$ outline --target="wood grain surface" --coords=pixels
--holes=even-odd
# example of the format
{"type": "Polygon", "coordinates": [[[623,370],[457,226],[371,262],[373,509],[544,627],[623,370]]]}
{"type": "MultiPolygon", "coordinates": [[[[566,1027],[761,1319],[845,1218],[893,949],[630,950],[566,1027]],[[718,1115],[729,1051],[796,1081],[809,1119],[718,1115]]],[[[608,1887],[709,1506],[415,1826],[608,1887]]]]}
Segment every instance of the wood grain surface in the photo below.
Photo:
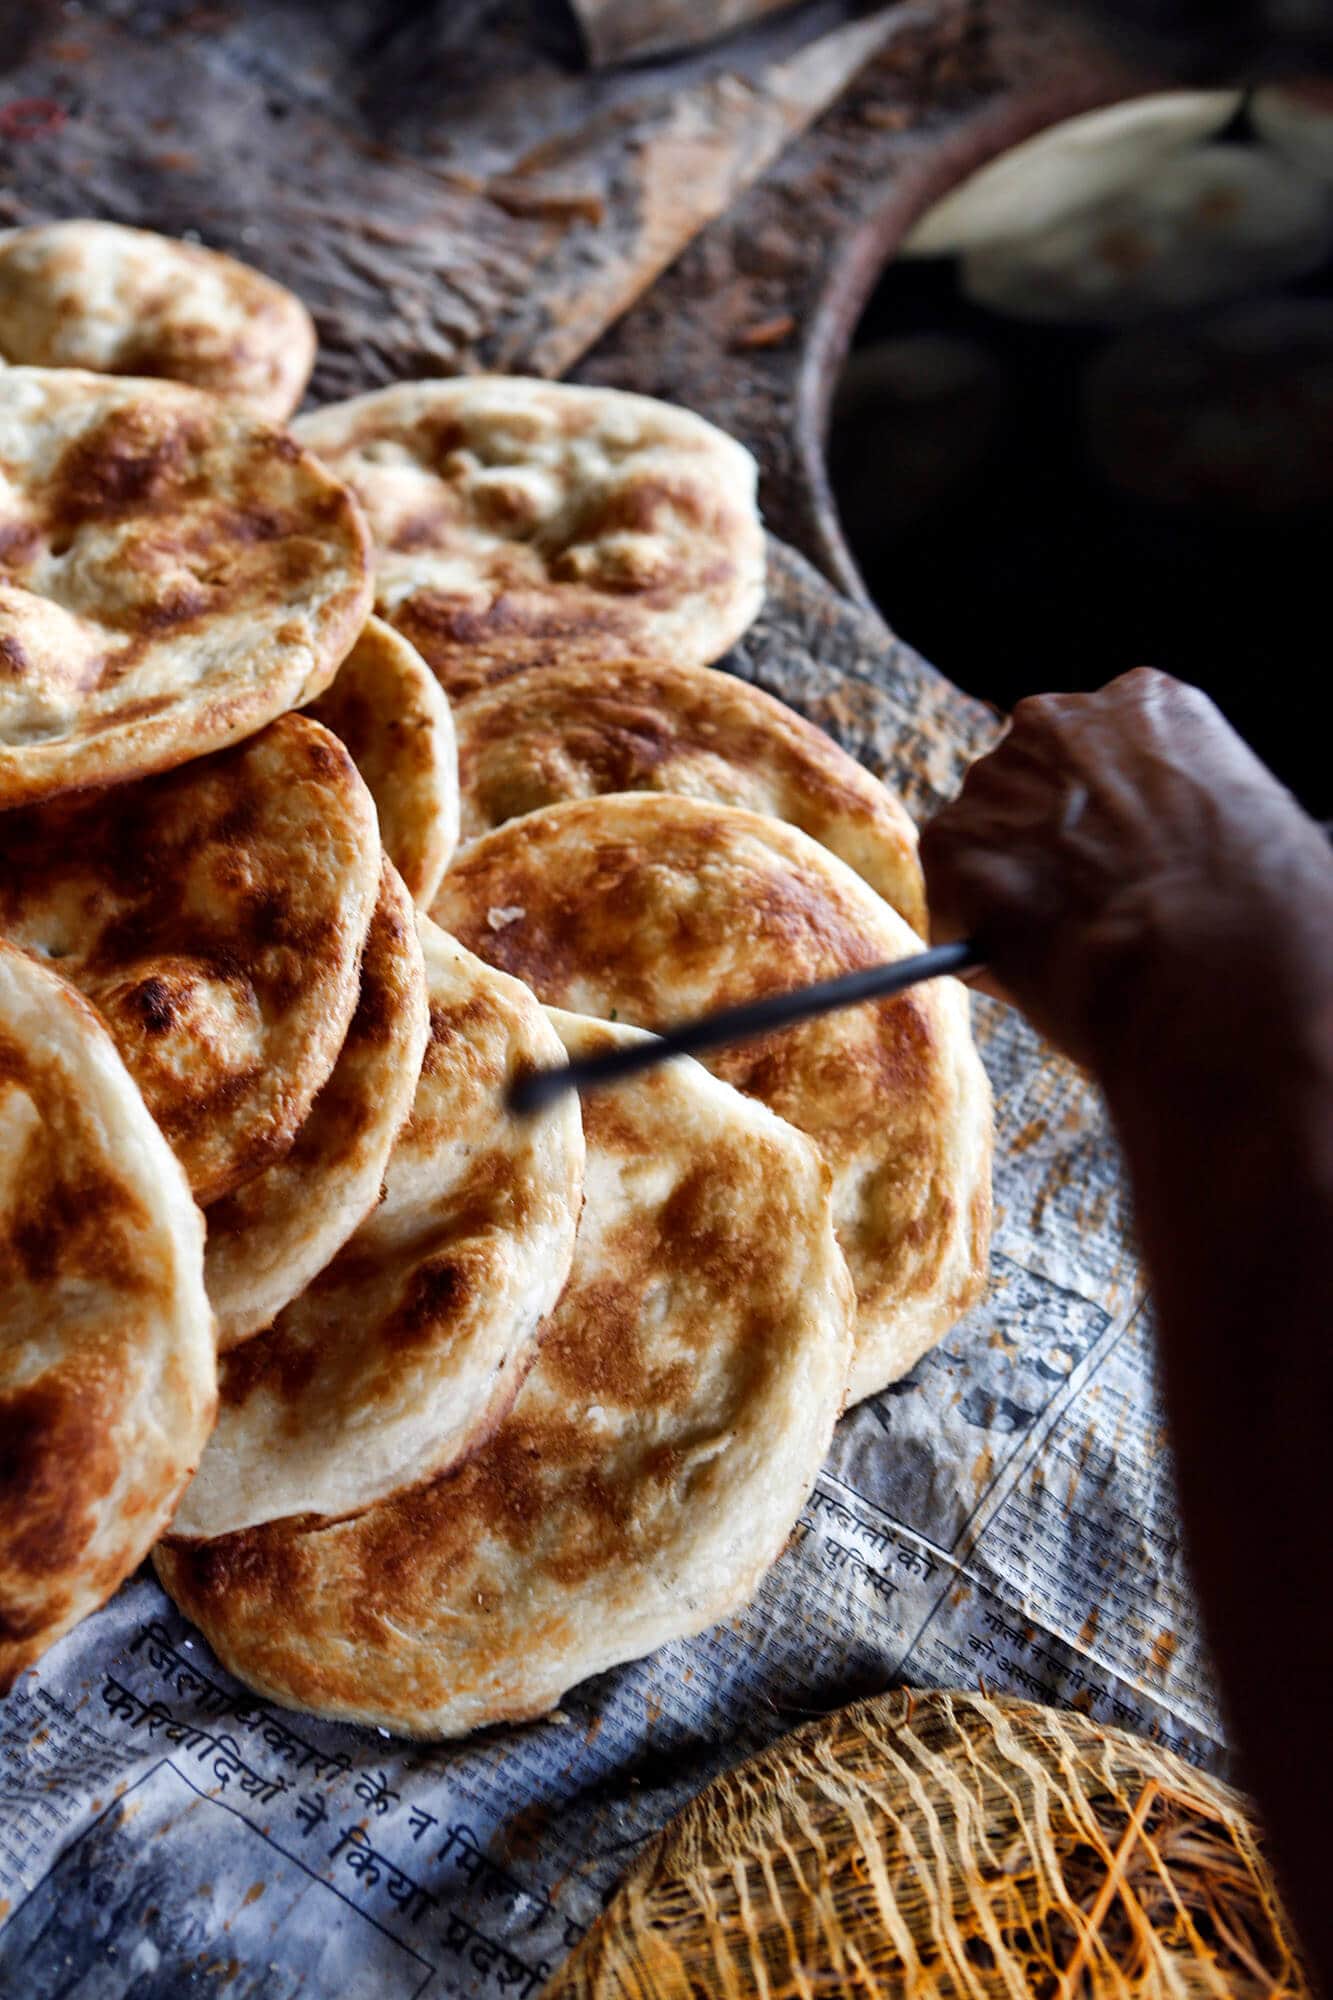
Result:
{"type": "Polygon", "coordinates": [[[0,225],[84,213],[198,237],[255,263],[297,291],[315,312],[322,346],[311,395],[318,402],[403,377],[484,368],[582,377],[671,396],[716,419],[758,452],[769,523],[843,586],[859,588],[823,475],[823,430],[830,391],[859,308],[898,236],[925,203],[974,163],[1052,118],[1150,86],[1044,10],[1030,18],[1023,0],[933,0],[873,7],[827,0],[769,13],[746,31],[665,61],[590,70],[573,14],[554,0],[253,0],[93,0],[79,7],[0,0],[0,225]]]}
{"type": "Polygon", "coordinates": [[[178,234],[190,229],[291,285],[314,310],[322,336],[317,401],[399,377],[488,366],[558,375],[620,314],[709,218],[715,217],[844,86],[889,31],[890,8],[859,14],[844,0],[821,0],[797,22],[776,21],[762,34],[667,66],[596,75],[586,68],[572,22],[558,6],[489,4],[320,6],[291,0],[233,4],[8,8],[0,17],[0,223],[88,213],[178,234]]]}

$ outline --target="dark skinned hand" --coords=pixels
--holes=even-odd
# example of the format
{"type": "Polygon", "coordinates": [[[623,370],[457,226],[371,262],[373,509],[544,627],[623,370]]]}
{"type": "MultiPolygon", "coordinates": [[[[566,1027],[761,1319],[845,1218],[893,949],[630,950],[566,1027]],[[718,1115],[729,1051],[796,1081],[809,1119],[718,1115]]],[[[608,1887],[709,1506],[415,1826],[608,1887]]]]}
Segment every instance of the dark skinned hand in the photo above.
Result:
{"type": "Polygon", "coordinates": [[[1296,971],[1305,947],[1299,934],[1333,894],[1333,857],[1322,833],[1238,737],[1205,694],[1151,669],[1137,669],[1095,693],[1046,695],[1019,702],[1007,737],[968,771],[960,796],[926,827],[921,844],[935,941],[974,934],[993,972],[987,984],[1016,1001],[1050,1040],[1095,1071],[1122,1062],[1126,1032],[1152,997],[1165,1006],[1213,988],[1206,1021],[1193,1006],[1186,1031],[1191,1038],[1235,1030],[1237,1006],[1255,996],[1245,965],[1279,980],[1296,971]]]}
{"type": "Polygon", "coordinates": [[[1265,1811],[1290,1902],[1315,1970],[1333,1995],[1333,1901],[1327,1893],[1328,1797],[1333,1785],[1333,1507],[1327,1467],[1333,1430],[1333,854],[1324,835],[1246,748],[1202,693],[1142,669],[1093,694],[1045,696],[1021,702],[1005,740],[970,770],[959,798],[927,828],[921,845],[936,938],[975,935],[999,985],[1055,1043],[1091,1069],[1107,1097],[1132,1185],[1138,1232],[1152,1285],[1174,1459],[1195,1578],[1246,1773],[1265,1811]]]}

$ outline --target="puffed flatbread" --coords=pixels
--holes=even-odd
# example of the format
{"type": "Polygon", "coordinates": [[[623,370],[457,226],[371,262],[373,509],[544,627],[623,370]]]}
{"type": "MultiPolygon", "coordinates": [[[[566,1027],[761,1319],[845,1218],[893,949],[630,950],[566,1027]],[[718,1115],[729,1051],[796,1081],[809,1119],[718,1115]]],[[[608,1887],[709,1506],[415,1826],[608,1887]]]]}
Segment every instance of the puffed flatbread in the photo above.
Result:
{"type": "Polygon", "coordinates": [[[359,959],[378,893],[380,853],[373,802],[344,747],[318,724],[292,714],[245,743],[161,777],[0,815],[0,935],[49,960],[96,1005],[201,1203],[216,1200],[259,1172],[289,1147],[338,1056],[357,1000],[359,959]]]}
{"type": "Polygon", "coordinates": [[[344,488],[284,433],[199,391],[160,381],[120,380],[75,370],[4,368],[0,370],[0,808],[159,771],[237,741],[328,684],[365,622],[371,599],[369,552],[361,514],[344,488]]]}
{"type": "MultiPolygon", "coordinates": [[[[781,1121],[684,1060],[587,1100],[587,1199],[570,1280],[515,1407],[488,1443],[457,1472],[345,1523],[311,1532],[275,1526],[196,1545],[162,1544],[155,1559],[163,1584],[231,1671],[272,1700],[412,1735],[446,1737],[547,1712],[573,1683],[705,1627],[747,1601],[781,1551],[815,1478],[843,1400],[852,1291],[831,1227],[828,1176],[814,1149],[781,1121]]],[[[570,1053],[583,1054],[632,1038],[632,1031],[555,1017],[570,1053]]]]}
{"type": "Polygon", "coordinates": [[[895,797],[825,733],[769,694],[734,676],[711,669],[626,660],[610,666],[557,665],[511,678],[466,699],[456,712],[463,839],[472,840],[511,818],[563,800],[639,790],[680,793],[756,810],[796,825],[848,863],[918,931],[925,931],[925,900],[914,825],[895,797]]]}
{"type": "Polygon", "coordinates": [[[1333,80],[1317,74],[1257,88],[1247,101],[1247,117],[1257,135],[1300,172],[1327,185],[1333,182],[1333,80]]]}
{"type": "Polygon", "coordinates": [[[413,905],[397,872],[386,860],[362,958],[358,1002],[337,1060],[287,1154],[207,1210],[206,1284],[217,1322],[219,1351],[225,1351],[264,1328],[324,1269],[379,1199],[384,1171],[397,1135],[412,1106],[429,1028],[424,964],[413,905]]]}
{"type": "Polygon", "coordinates": [[[0,941],[0,1694],[72,1625],[107,1599],[159,1535],[205,1444],[215,1405],[214,1334],[203,1282],[203,1223],[180,1171],[94,1010],[49,969],[0,941]]]}
{"type": "MultiPolygon", "coordinates": [[[[510,822],[464,849],[446,877],[432,913],[466,945],[528,983],[548,1003],[659,1030],[694,1015],[915,953],[921,940],[847,865],[796,829],[750,812],[672,795],[640,793],[567,803],[510,822]]],[[[764,1102],[816,1141],[833,1173],[835,1224],[859,1295],[851,1397],[859,1400],[899,1377],[980,1295],[986,1271],[990,1214],[991,1111],[988,1086],[970,1035],[967,994],[955,981],[932,981],[896,998],[832,1014],[708,1057],[713,1072],[764,1102]]]]}
{"type": "Polygon", "coordinates": [[[960,287],[975,303],[1022,320],[1092,325],[1124,323],[1240,297],[1256,288],[1283,284],[1323,263],[1333,242],[1333,225],[1324,188],[1264,148],[1217,142],[1148,165],[1138,179],[1109,198],[1014,240],[974,249],[962,261],[960,287]]]}
{"type": "Polygon", "coordinates": [[[294,426],[298,437],[353,489],[365,509],[376,546],[376,609],[412,641],[454,698],[530,665],[626,657],[708,663],[726,651],[755,617],[763,596],[764,549],[756,505],[756,466],[742,446],[690,411],[639,395],[497,375],[404,383],[313,412],[294,426]]]}
{"type": "Polygon", "coordinates": [[[1237,90],[1159,92],[1106,105],[1049,126],[983,164],[929,208],[909,232],[899,254],[907,256],[953,255],[1009,241],[1049,228],[1136,183],[1163,162],[1217,132],[1235,115],[1243,99],[1237,90]]]}
{"type": "Polygon", "coordinates": [[[314,363],[317,336],[309,313],[297,296],[243,263],[218,252],[139,229],[98,220],[72,220],[35,225],[0,233],[0,361],[53,368],[72,367],[119,376],[164,377],[237,402],[271,422],[284,422],[300,401],[314,363]]]}
{"type": "Polygon", "coordinates": [[[415,649],[385,622],[372,617],[328,690],[308,711],[346,743],[376,802],[383,846],[417,904],[428,907],[457,843],[459,824],[458,766],[453,722],[447,697],[415,649]]]}
{"type": "Polygon", "coordinates": [[[174,1534],[204,1537],[287,1516],[347,1516],[442,1471],[475,1446],[512,1403],[534,1351],[535,1337],[568,1276],[582,1193],[584,1147],[578,1104],[571,1096],[537,1119],[515,1119],[504,1108],[505,1086],[529,1067],[561,1061],[562,1045],[529,992],[472,957],[425,918],[421,920],[430,1012],[430,1037],[412,1111],[387,1164],[384,1198],[330,1266],[264,1332],[223,1358],[218,1427],[173,1525],[174,1534]]]}

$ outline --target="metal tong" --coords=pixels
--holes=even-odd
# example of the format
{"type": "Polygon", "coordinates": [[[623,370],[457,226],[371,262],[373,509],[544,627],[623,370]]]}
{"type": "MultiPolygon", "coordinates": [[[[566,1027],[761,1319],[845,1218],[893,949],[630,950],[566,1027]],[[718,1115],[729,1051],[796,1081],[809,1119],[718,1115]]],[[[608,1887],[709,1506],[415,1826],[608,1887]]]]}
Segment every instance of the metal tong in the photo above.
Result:
{"type": "Polygon", "coordinates": [[[974,939],[934,947],[918,954],[728,1008],[672,1028],[655,1037],[550,1068],[530,1071],[510,1085],[508,1104],[512,1111],[526,1115],[542,1110],[567,1089],[582,1092],[616,1083],[671,1059],[773,1032],[831,1011],[895,995],[920,982],[945,975],[959,975],[979,969],[985,961],[974,939]]]}

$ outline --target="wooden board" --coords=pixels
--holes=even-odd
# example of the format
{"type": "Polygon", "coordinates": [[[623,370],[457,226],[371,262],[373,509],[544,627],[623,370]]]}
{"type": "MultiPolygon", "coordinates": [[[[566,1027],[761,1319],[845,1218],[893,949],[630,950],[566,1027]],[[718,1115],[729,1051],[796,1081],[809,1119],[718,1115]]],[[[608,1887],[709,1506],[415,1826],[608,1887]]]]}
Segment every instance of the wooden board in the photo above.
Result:
{"type": "Polygon", "coordinates": [[[590,72],[572,16],[548,0],[343,0],[335,6],[288,0],[90,0],[76,8],[0,0],[0,226],[53,215],[93,214],[201,238],[254,262],[297,290],[315,312],[322,342],[313,395],[321,401],[401,377],[482,368],[584,376],[675,397],[713,417],[757,450],[769,522],[845,588],[859,587],[822,472],[823,412],[855,317],[896,237],[923,203],[969,165],[1049,119],[1148,85],[1043,11],[1033,24],[1020,0],[900,0],[867,9],[850,0],[821,0],[769,14],[748,31],[665,62],[590,72]]]}
{"type": "Polygon", "coordinates": [[[639,388],[696,406],[755,450],[762,466],[761,497],[770,527],[805,553],[842,589],[869,602],[841,531],[823,457],[830,402],[852,334],[882,269],[917,216],[966,172],[1044,126],[1107,102],[1163,87],[1168,78],[1118,60],[1060,7],[1012,0],[935,0],[935,5],[899,8],[893,32],[830,109],[709,227],[575,368],[577,379],[639,388]]]}
{"type": "Polygon", "coordinates": [[[489,366],[559,375],[622,313],[703,224],[718,214],[842,88],[889,32],[890,7],[860,14],[845,0],[826,0],[722,53],[705,50],[669,67],[597,76],[586,69],[572,25],[551,6],[360,4],[335,6],[232,4],[7,8],[0,29],[0,223],[88,213],[201,238],[251,260],[296,290],[315,311],[322,339],[315,393],[322,400],[397,377],[489,366]]]}

